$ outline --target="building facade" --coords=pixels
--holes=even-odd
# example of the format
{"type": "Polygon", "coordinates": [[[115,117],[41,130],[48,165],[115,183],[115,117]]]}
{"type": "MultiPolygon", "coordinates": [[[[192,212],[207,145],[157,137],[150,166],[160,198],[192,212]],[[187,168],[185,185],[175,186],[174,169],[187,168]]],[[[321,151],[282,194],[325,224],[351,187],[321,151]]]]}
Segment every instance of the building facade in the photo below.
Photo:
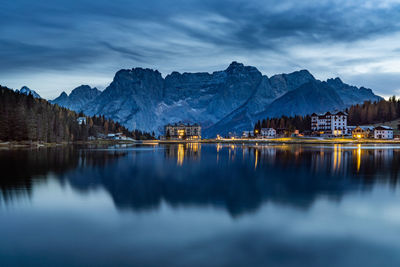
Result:
{"type": "Polygon", "coordinates": [[[391,127],[385,126],[379,126],[374,129],[374,138],[377,139],[393,139],[393,129],[391,127]]]}
{"type": "Polygon", "coordinates": [[[165,126],[165,137],[166,139],[179,140],[196,140],[201,139],[201,126],[197,124],[192,124],[176,123],[174,124],[169,124],[165,126]]]}
{"type": "Polygon", "coordinates": [[[243,131],[242,136],[242,138],[249,138],[254,136],[254,135],[253,131],[243,131]]]}
{"type": "Polygon", "coordinates": [[[267,138],[271,138],[276,137],[276,130],[272,128],[262,128],[260,132],[261,137],[267,138]]]}
{"type": "Polygon", "coordinates": [[[374,131],[374,127],[372,126],[356,126],[352,131],[352,137],[355,138],[359,139],[362,138],[371,138],[373,135],[374,131]]]}
{"type": "Polygon", "coordinates": [[[348,117],[347,113],[341,111],[334,113],[327,112],[324,114],[319,114],[313,113],[311,116],[311,131],[321,134],[333,135],[337,136],[342,135],[348,135],[347,126],[347,117],[348,117]]]}

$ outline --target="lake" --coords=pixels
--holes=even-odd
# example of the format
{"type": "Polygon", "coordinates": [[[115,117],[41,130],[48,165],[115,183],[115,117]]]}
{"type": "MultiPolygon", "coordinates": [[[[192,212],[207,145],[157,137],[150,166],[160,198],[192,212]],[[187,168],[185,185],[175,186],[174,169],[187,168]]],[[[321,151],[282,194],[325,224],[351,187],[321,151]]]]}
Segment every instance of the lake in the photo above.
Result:
{"type": "Polygon", "coordinates": [[[102,148],[75,146],[29,150],[0,150],[0,266],[308,266],[400,266],[400,197],[398,183],[400,172],[400,146],[369,145],[260,145],[183,144],[102,148]]]}

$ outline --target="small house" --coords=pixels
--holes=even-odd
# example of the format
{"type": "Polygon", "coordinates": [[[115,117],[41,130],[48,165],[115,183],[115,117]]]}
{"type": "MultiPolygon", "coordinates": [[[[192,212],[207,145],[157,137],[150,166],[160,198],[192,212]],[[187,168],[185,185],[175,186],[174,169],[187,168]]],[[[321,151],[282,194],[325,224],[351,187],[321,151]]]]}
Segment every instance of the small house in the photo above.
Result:
{"type": "Polygon", "coordinates": [[[261,137],[266,138],[274,138],[276,135],[276,130],[272,128],[262,128],[260,132],[261,137]]]}
{"type": "Polygon", "coordinates": [[[242,136],[242,138],[250,138],[254,136],[254,135],[253,131],[243,131],[242,136]]]}
{"type": "Polygon", "coordinates": [[[374,129],[374,138],[377,139],[393,139],[393,129],[391,127],[387,126],[379,126],[374,129]]]}
{"type": "Polygon", "coordinates": [[[359,139],[362,138],[368,138],[372,137],[374,129],[374,127],[372,126],[356,126],[352,131],[352,137],[355,138],[359,139]]]}

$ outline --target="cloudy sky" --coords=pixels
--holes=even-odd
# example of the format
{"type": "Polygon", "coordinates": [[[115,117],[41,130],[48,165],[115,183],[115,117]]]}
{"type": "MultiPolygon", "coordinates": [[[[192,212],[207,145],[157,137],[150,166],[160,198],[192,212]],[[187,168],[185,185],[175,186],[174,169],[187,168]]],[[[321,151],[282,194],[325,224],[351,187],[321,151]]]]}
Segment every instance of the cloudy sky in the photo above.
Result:
{"type": "Polygon", "coordinates": [[[266,75],[308,69],[316,78],[323,79],[339,76],[344,81],[353,85],[369,87],[382,96],[400,95],[400,0],[361,1],[357,0],[324,1],[248,0],[148,0],[144,1],[128,0],[16,0],[2,2],[0,10],[0,84],[14,89],[26,85],[46,98],[54,98],[64,91],[68,92],[81,84],[87,84],[104,89],[111,81],[115,72],[121,68],[146,67],[157,69],[165,76],[172,71],[212,71],[225,69],[233,60],[255,66],[266,75]]]}

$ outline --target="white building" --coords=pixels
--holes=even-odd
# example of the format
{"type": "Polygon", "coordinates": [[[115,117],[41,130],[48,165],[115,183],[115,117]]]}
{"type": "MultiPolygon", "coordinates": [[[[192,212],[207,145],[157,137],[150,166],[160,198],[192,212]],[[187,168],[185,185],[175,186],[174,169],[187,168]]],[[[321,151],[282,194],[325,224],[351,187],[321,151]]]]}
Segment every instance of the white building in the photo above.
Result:
{"type": "Polygon", "coordinates": [[[194,140],[201,139],[201,126],[198,124],[185,124],[180,122],[180,123],[171,124],[165,125],[165,138],[168,139],[174,139],[178,140],[181,139],[194,140]]]}
{"type": "Polygon", "coordinates": [[[393,129],[391,127],[385,126],[379,126],[374,129],[374,138],[377,139],[393,139],[393,129]]]}
{"type": "Polygon", "coordinates": [[[79,125],[86,124],[86,117],[79,117],[78,116],[77,121],[79,125]]]}
{"type": "Polygon", "coordinates": [[[254,136],[254,135],[253,131],[243,131],[242,136],[244,138],[249,138],[253,136],[254,136]]]}
{"type": "Polygon", "coordinates": [[[272,128],[262,128],[260,132],[261,137],[270,138],[272,138],[276,136],[276,130],[272,128]]]}
{"type": "Polygon", "coordinates": [[[321,134],[335,135],[335,136],[348,134],[347,125],[347,120],[348,114],[340,111],[335,113],[326,112],[325,114],[317,114],[313,113],[311,116],[311,130],[314,132],[318,132],[321,134]]]}

